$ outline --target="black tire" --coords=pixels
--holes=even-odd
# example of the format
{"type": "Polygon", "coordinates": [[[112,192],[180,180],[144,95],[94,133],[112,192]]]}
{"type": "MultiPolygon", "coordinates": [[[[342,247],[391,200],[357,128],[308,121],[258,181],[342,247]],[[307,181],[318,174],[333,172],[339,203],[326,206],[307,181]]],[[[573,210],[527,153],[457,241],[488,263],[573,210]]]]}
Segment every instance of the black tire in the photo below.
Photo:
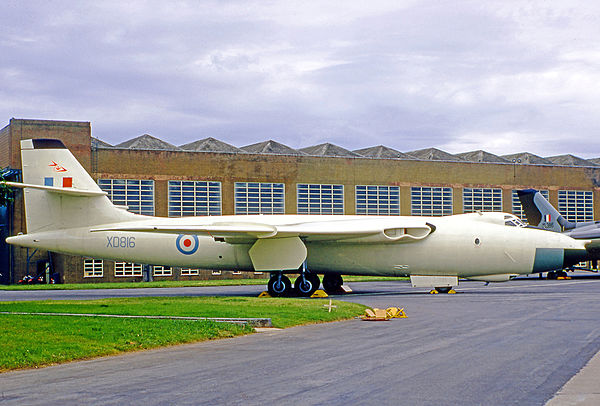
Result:
{"type": "Polygon", "coordinates": [[[453,288],[451,287],[436,287],[435,289],[440,293],[449,293],[449,291],[453,288]]]}
{"type": "MultiPolygon", "coordinates": [[[[306,276],[301,274],[295,281],[294,285],[294,289],[298,296],[306,297],[310,296],[317,290],[318,286],[315,282],[314,277],[307,275],[306,276]]],[[[318,281],[318,275],[317,278],[318,281]]]]}
{"type": "Polygon", "coordinates": [[[268,283],[268,291],[271,296],[275,297],[288,296],[292,289],[292,285],[290,280],[286,275],[281,275],[281,279],[279,276],[275,276],[271,277],[268,283]]]}
{"type": "Polygon", "coordinates": [[[568,275],[566,271],[562,270],[558,272],[557,277],[566,277],[564,278],[568,277],[568,275]]]}
{"type": "Polygon", "coordinates": [[[323,275],[323,286],[326,292],[332,294],[339,293],[343,284],[343,279],[341,275],[337,274],[328,274],[323,275]]]}
{"type": "Polygon", "coordinates": [[[309,278],[316,288],[314,289],[316,290],[320,287],[321,283],[321,281],[318,275],[314,273],[307,273],[304,275],[308,278],[309,278]]]}
{"type": "Polygon", "coordinates": [[[551,271],[547,273],[547,279],[552,280],[557,279],[558,276],[556,272],[555,271],[551,271]]]}

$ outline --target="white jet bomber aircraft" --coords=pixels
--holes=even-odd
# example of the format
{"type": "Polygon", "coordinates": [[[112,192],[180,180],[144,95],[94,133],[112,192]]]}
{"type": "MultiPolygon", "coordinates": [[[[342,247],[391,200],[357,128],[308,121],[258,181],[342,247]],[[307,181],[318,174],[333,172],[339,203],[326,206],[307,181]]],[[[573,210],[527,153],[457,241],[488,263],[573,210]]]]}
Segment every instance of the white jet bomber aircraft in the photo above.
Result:
{"type": "Polygon", "coordinates": [[[293,287],[298,295],[309,296],[320,286],[319,274],[323,275],[323,286],[328,291],[338,290],[343,282],[342,275],[410,276],[413,286],[433,288],[445,293],[458,284],[458,278],[497,282],[506,281],[518,275],[557,270],[595,255],[590,241],[574,239],[559,233],[527,228],[512,214],[486,212],[437,217],[318,215],[252,215],[164,218],[133,214],[113,204],[61,141],[47,139],[21,140],[23,183],[6,182],[12,187],[24,188],[27,233],[7,238],[9,244],[69,254],[141,263],[196,268],[270,272],[269,293],[280,296],[291,294],[292,285],[286,273],[300,274],[293,287]]]}

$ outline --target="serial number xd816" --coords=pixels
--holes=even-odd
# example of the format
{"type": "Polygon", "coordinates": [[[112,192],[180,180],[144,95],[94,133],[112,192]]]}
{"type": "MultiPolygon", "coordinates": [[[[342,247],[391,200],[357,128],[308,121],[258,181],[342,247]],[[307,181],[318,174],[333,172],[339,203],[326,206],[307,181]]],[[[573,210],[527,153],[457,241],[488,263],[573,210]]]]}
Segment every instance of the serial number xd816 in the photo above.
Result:
{"type": "Polygon", "coordinates": [[[135,237],[121,237],[117,236],[111,237],[112,236],[107,236],[107,243],[106,247],[109,248],[134,248],[135,246],[135,237]]]}

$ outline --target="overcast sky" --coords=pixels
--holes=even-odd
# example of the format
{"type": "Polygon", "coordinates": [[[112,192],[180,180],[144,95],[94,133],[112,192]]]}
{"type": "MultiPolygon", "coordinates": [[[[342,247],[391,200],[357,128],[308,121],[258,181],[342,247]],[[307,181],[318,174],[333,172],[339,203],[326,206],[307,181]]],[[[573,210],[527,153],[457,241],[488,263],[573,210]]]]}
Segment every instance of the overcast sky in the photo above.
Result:
{"type": "Polygon", "coordinates": [[[352,150],[381,144],[403,151],[434,147],[453,153],[482,149],[499,155],[527,151],[543,156],[571,153],[586,158],[600,157],[600,2],[571,0],[559,1],[419,1],[306,1],[49,1],[3,0],[0,4],[0,123],[8,124],[10,117],[91,121],[92,135],[113,144],[147,133],[177,145],[211,136],[239,147],[270,139],[298,148],[330,142],[352,150]]]}

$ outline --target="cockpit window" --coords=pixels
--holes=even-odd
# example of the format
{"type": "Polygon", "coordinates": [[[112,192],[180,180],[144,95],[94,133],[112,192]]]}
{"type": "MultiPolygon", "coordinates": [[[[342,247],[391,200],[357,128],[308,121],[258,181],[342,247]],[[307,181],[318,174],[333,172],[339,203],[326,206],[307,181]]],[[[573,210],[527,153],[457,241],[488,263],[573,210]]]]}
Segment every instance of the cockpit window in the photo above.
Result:
{"type": "Polygon", "coordinates": [[[517,217],[513,215],[505,215],[504,217],[506,226],[522,227],[526,227],[526,225],[517,217]]]}

